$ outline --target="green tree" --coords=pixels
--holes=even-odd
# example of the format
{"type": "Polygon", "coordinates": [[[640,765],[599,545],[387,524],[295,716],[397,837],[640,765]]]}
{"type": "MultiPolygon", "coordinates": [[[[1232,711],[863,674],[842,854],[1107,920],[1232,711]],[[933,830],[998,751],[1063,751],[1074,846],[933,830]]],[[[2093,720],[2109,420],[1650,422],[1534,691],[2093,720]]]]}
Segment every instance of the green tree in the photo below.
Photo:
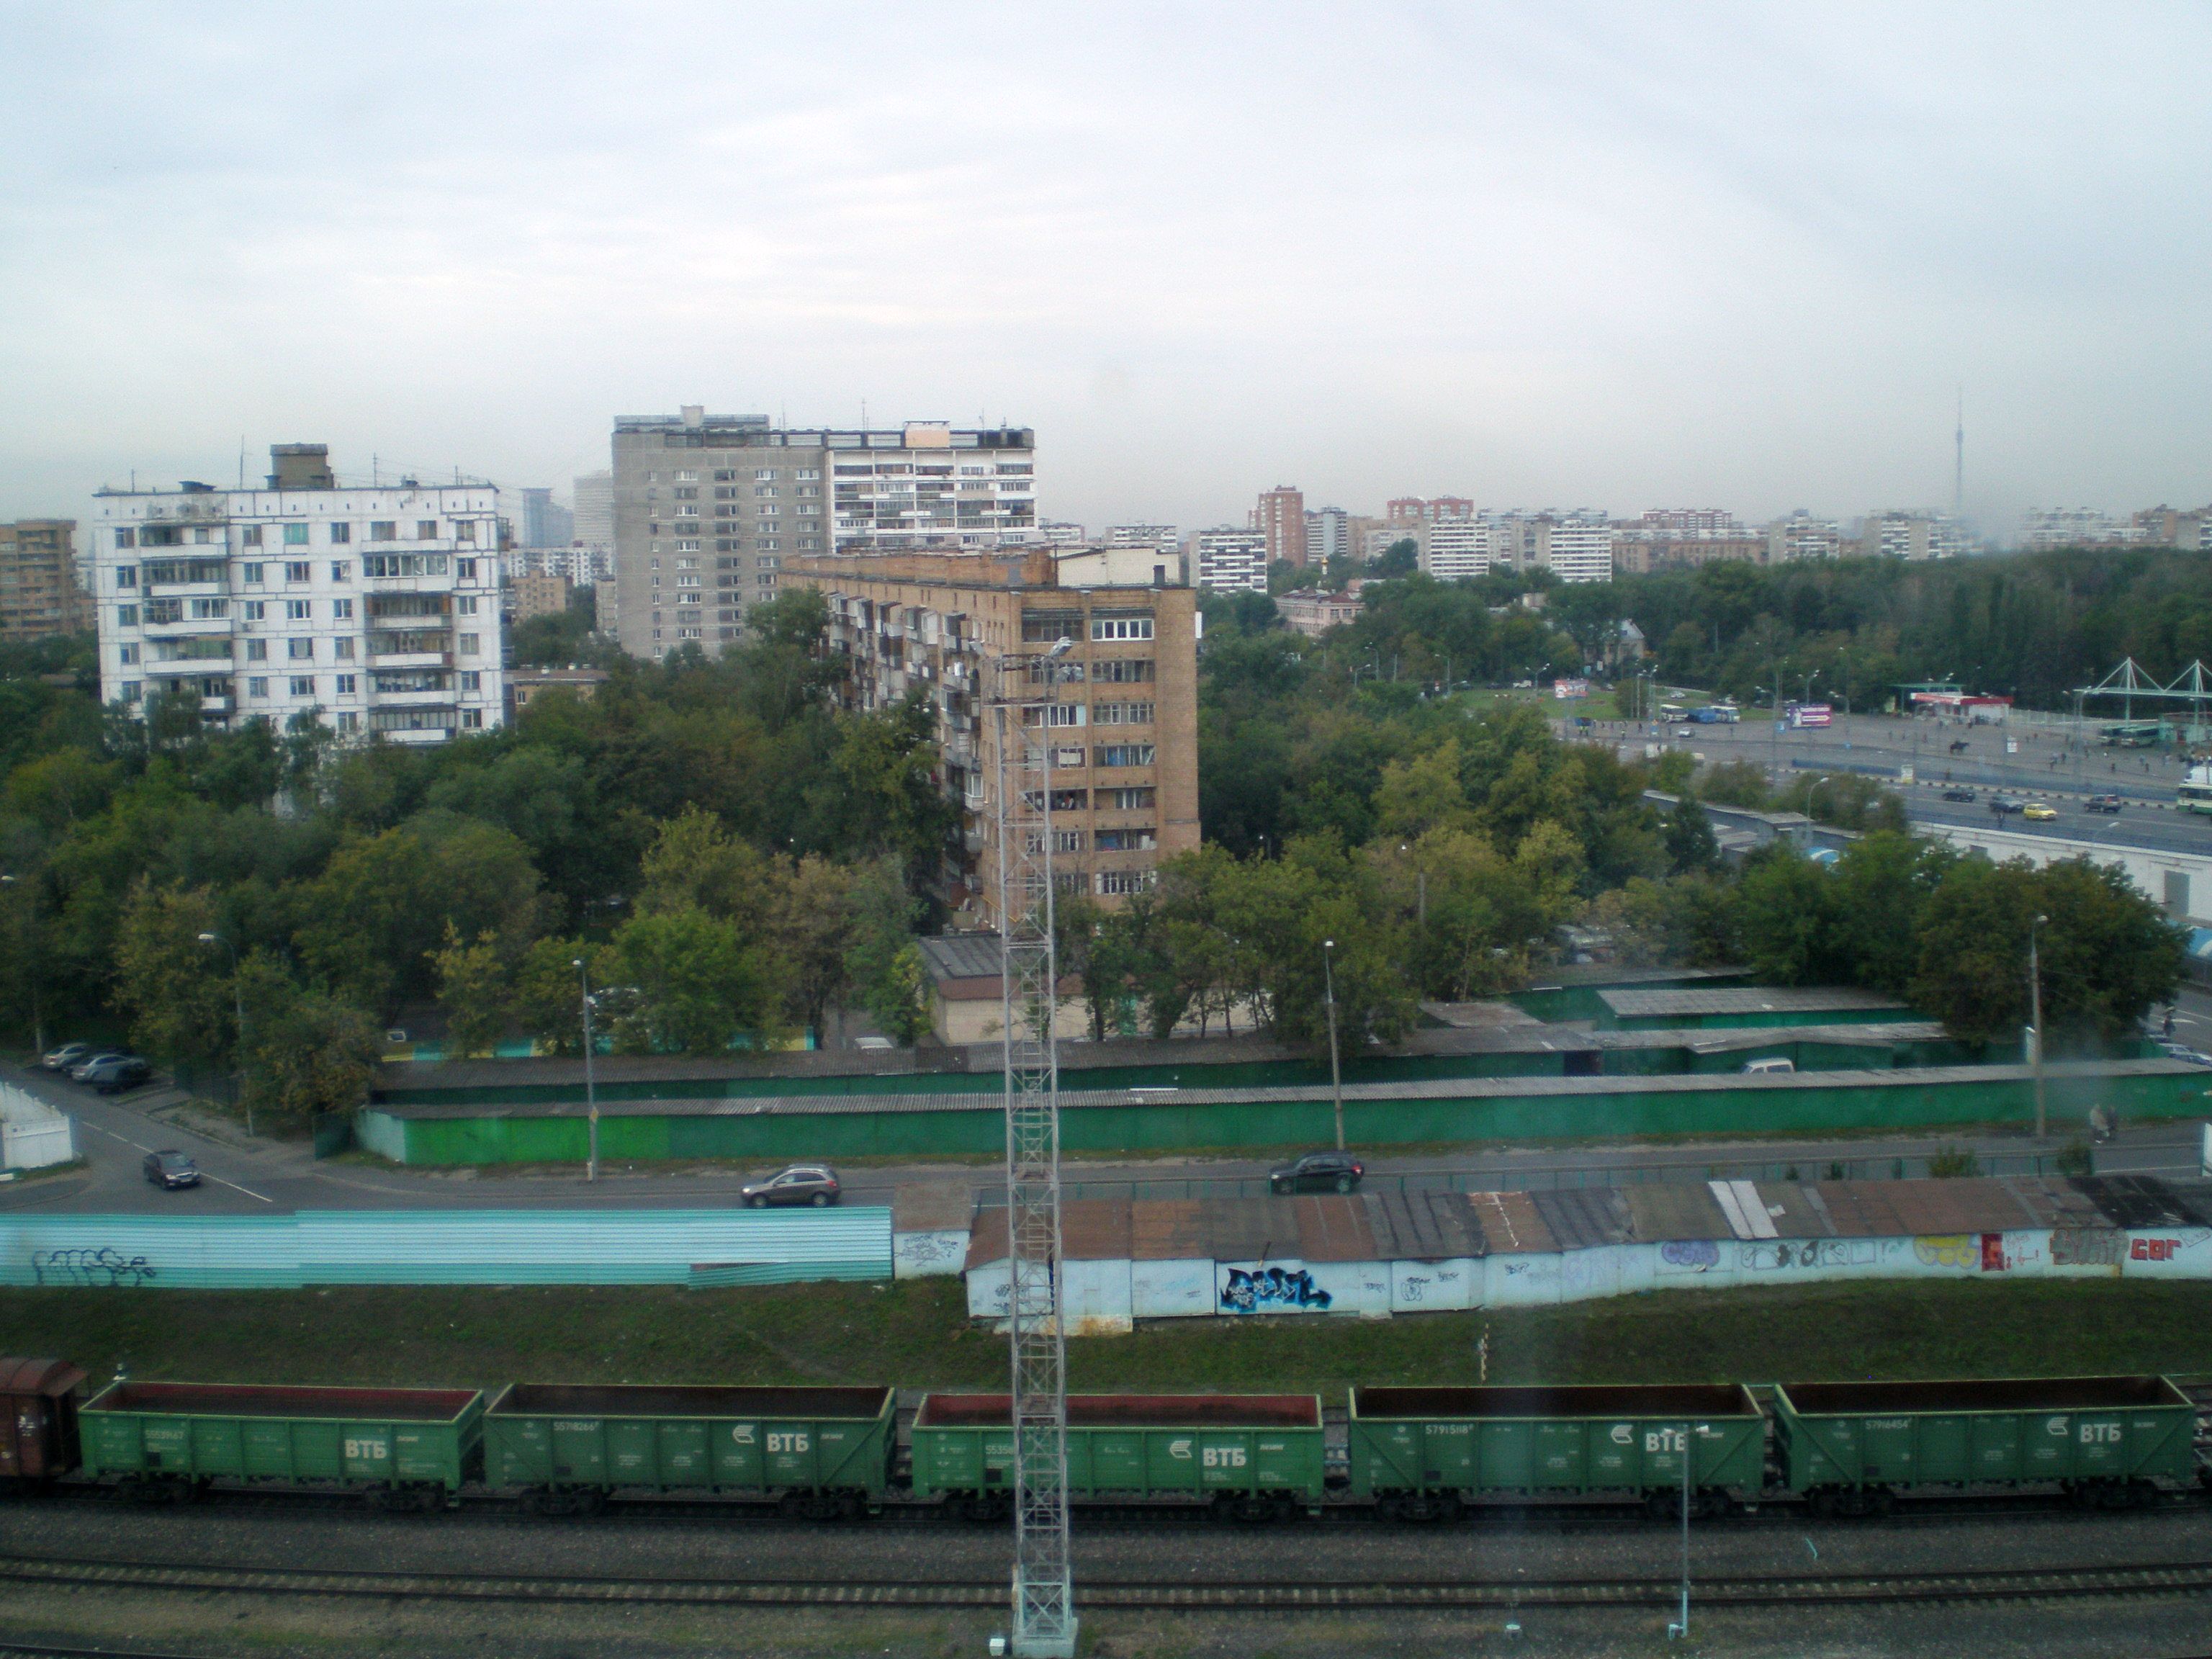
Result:
{"type": "Polygon", "coordinates": [[[307,1127],[320,1116],[351,1112],[364,1103],[380,1058],[378,1024],[363,1010],[319,990],[301,987],[273,957],[257,951],[241,964],[240,976],[246,1011],[247,1036],[243,1056],[244,1102],[254,1114],[258,1127],[280,1132],[307,1127]]]}
{"type": "Polygon", "coordinates": [[[2015,1036],[2026,1023],[2027,945],[2031,920],[2037,913],[2033,872],[2023,860],[1995,865],[1984,857],[1966,857],[1948,868],[1925,902],[1917,939],[1918,960],[1911,999],[1914,1005],[1936,1016],[1955,1036],[1972,1042],[2015,1036]]]}
{"type": "Polygon", "coordinates": [[[157,887],[143,878],[134,887],[125,909],[116,945],[116,998],[131,1016],[132,1041],[148,1053],[169,1060],[216,1064],[230,1054],[236,1036],[228,955],[218,947],[200,942],[200,934],[216,931],[217,915],[213,896],[204,890],[186,890],[173,885],[157,887]]]}
{"type": "Polygon", "coordinates": [[[1738,911],[1750,967],[1759,982],[1793,986],[1830,982],[1835,975],[1836,953],[1832,937],[1836,898],[1832,874],[1785,842],[1759,850],[1747,863],[1738,886],[1738,911]]]}
{"type": "Polygon", "coordinates": [[[860,1003],[883,1035],[909,1047],[930,1029],[927,973],[912,930],[921,906],[908,895],[894,861],[884,860],[869,868],[854,887],[853,896],[853,937],[846,955],[846,969],[860,1003]]]}
{"type": "Polygon", "coordinates": [[[781,1035],[781,1016],[786,989],[782,966],[763,944],[748,941],[737,926],[695,906],[635,916],[616,932],[612,956],[631,1001],[611,1023],[616,1047],[626,1053],[721,1054],[741,1032],[764,1048],[781,1035]]]}
{"type": "Polygon", "coordinates": [[[1718,848],[1709,816],[1693,796],[1684,794],[1668,815],[1663,842],[1670,874],[1710,870],[1718,862],[1718,848]]]}
{"type": "Polygon", "coordinates": [[[434,956],[440,1006],[446,1018],[448,1057],[461,1058],[493,1050],[514,1028],[516,1018],[514,963],[495,933],[483,933],[471,944],[449,925],[445,945],[434,956]]]}

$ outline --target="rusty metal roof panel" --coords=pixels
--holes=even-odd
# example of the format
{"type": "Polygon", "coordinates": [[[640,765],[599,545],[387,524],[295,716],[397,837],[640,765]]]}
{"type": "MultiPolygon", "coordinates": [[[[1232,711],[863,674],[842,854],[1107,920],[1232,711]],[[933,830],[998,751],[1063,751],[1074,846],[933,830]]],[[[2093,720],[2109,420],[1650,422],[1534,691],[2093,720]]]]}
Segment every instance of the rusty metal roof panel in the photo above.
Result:
{"type": "Polygon", "coordinates": [[[1734,1235],[1726,1218],[1704,1182],[1641,1182],[1621,1190],[1633,1237],[1644,1242],[1725,1239],[1734,1235]]]}
{"type": "Polygon", "coordinates": [[[1492,1254],[1555,1252],[1559,1247],[1527,1193],[1516,1191],[1476,1192],[1468,1194],[1492,1254]]]}
{"type": "Polygon", "coordinates": [[[1999,1182],[1977,1178],[1900,1180],[1890,1182],[1890,1202],[1905,1224],[1904,1232],[1912,1235],[1945,1235],[1969,1232],[1996,1232],[2033,1225],[2033,1215],[1999,1182]]]}
{"type": "Polygon", "coordinates": [[[1117,1199],[1069,1199],[1061,1205],[1060,1223],[1063,1256],[1068,1260],[1130,1260],[1132,1245],[1131,1200],[1117,1199]]]}
{"type": "Polygon", "coordinates": [[[1808,1200],[1805,1188],[1797,1183],[1753,1182],[1753,1187],[1778,1237],[1822,1237],[1833,1236],[1834,1228],[1821,1210],[1808,1200]]]}
{"type": "Polygon", "coordinates": [[[1133,1260],[1205,1260],[1212,1252],[1204,1202],[1198,1200],[1136,1200],[1131,1206],[1131,1245],[1133,1260]]]}
{"type": "Polygon", "coordinates": [[[1583,1188],[1533,1192],[1528,1196],[1562,1249],[1578,1249],[1627,1242],[1632,1231],[1628,1209],[1616,1188],[1583,1188]]]}
{"type": "Polygon", "coordinates": [[[1010,1254],[1008,1212],[1002,1206],[980,1208],[974,1213],[963,1271],[971,1271],[984,1265],[1006,1260],[1010,1254]]]}
{"type": "Polygon", "coordinates": [[[1365,1198],[1360,1195],[1320,1194],[1299,1197],[1291,1201],[1297,1225],[1297,1254],[1307,1261],[1374,1261],[1381,1259],[1365,1198]]]}
{"type": "Polygon", "coordinates": [[[1210,1249],[1206,1253],[1215,1261],[1244,1261],[1291,1255],[1297,1247],[1298,1231],[1294,1206],[1276,1198],[1221,1199],[1207,1203],[1206,1216],[1210,1249]]]}

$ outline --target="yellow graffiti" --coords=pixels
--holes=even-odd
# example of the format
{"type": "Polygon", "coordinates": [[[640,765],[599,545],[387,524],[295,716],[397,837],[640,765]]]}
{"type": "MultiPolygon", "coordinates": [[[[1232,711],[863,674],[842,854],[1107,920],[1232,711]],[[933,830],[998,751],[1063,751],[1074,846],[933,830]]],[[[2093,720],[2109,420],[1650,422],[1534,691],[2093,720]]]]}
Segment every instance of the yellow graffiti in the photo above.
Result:
{"type": "Polygon", "coordinates": [[[1917,1258],[1923,1265],[1960,1267],[1978,1266],[1981,1257],[1978,1235],[1958,1235],[1923,1236],[1915,1237],[1914,1247],[1917,1258]]]}

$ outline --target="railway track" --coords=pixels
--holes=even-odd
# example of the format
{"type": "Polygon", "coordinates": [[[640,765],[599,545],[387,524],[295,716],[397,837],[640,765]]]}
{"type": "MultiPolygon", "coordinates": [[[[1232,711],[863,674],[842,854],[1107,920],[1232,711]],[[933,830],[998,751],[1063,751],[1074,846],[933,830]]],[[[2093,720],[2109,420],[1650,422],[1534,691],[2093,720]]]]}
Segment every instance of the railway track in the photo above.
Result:
{"type": "MultiPolygon", "coordinates": [[[[376,1571],[368,1570],[234,1568],[192,1564],[0,1555],[0,1583],[258,1596],[333,1596],[438,1601],[746,1607],[997,1607],[1008,1594],[1003,1580],[705,1579],[376,1571]]],[[[1076,1601],[1091,1610],[1288,1611],[1668,1607],[1680,1593],[1671,1579],[1485,1580],[1349,1582],[1148,1581],[1079,1577],[1076,1601]]],[[[1698,1605],[1755,1607],[2069,1600],[2212,1593],[2212,1560],[2124,1566],[2045,1568],[1917,1574],[1719,1576],[1696,1580],[1693,1594],[1698,1605]]]]}

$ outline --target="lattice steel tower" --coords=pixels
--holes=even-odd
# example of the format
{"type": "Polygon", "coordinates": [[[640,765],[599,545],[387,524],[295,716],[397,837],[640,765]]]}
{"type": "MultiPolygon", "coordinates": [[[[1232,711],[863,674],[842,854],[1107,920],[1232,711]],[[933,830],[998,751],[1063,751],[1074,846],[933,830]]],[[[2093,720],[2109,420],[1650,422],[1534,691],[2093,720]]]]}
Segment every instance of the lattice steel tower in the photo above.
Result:
{"type": "Polygon", "coordinates": [[[1057,991],[1051,823],[1050,714],[1060,663],[1071,642],[1062,639],[1048,653],[1001,659],[997,698],[999,905],[1004,956],[1002,978],[1014,1479],[1013,1653],[1022,1659],[1073,1659],[1077,1628],[1072,1597],[1066,1494],[1065,1349],[1060,1298],[1061,1245],[1055,1023],[1057,991]]]}

